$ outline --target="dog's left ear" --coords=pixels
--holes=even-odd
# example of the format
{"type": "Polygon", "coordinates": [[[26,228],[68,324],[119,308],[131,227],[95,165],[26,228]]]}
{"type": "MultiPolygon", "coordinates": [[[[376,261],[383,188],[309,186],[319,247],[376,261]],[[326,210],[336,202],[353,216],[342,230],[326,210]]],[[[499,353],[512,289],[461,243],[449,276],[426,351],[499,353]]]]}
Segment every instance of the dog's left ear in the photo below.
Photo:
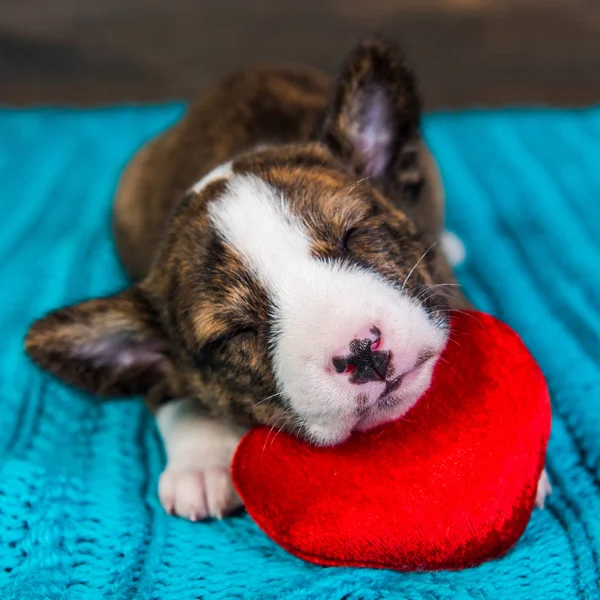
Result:
{"type": "Polygon", "coordinates": [[[28,354],[34,362],[69,384],[92,393],[109,397],[147,394],[155,386],[165,380],[172,368],[170,343],[159,322],[158,315],[139,288],[135,286],[108,298],[97,298],[56,310],[33,323],[26,336],[25,347],[28,354]]]}
{"type": "Polygon", "coordinates": [[[343,65],[327,109],[321,134],[321,139],[339,159],[351,166],[359,177],[384,178],[394,169],[401,167],[404,152],[411,154],[405,162],[414,161],[415,142],[419,137],[421,105],[413,73],[405,65],[402,53],[393,42],[378,38],[365,41],[348,55],[343,65]]]}

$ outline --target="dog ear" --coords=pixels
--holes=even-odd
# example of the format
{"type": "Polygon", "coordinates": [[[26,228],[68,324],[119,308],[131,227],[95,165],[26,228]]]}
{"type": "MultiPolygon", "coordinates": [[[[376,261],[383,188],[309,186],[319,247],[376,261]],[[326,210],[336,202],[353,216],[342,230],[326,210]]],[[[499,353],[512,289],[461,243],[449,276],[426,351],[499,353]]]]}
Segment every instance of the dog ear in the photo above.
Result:
{"type": "Polygon", "coordinates": [[[125,396],[143,394],[165,377],[171,366],[168,340],[160,326],[155,312],[140,290],[136,286],[112,297],[91,300],[54,311],[33,323],[27,334],[25,342],[26,351],[33,361],[67,383],[92,393],[107,396],[125,396]]]}
{"type": "Polygon", "coordinates": [[[405,162],[414,162],[416,150],[415,143],[419,138],[421,104],[413,73],[405,65],[402,53],[394,43],[385,39],[375,38],[363,42],[348,55],[343,65],[327,109],[320,138],[338,158],[351,166],[359,177],[384,178],[393,170],[398,168],[398,162],[406,151],[411,155],[405,162]]]}

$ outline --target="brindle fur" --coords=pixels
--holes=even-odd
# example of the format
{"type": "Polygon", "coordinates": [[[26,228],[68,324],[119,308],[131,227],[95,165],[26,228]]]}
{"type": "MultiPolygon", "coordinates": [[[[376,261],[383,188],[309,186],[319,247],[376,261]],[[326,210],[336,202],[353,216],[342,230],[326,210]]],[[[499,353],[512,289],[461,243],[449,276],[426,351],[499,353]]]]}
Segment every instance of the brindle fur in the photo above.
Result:
{"type": "MultiPolygon", "coordinates": [[[[293,416],[277,393],[268,353],[269,297],[259,282],[250,277],[240,257],[208,227],[207,204],[224,190],[225,182],[216,180],[198,193],[187,190],[213,167],[231,159],[234,172],[257,175],[281,192],[311,233],[314,257],[354,262],[373,269],[400,286],[417,263],[406,290],[422,299],[428,309],[443,315],[448,297],[430,286],[455,283],[450,265],[436,244],[443,226],[443,197],[436,166],[419,134],[420,104],[412,73],[405,67],[400,53],[387,42],[376,40],[364,43],[349,55],[336,84],[317,70],[263,66],[237,72],[202,94],[179,123],[140,150],[125,171],[114,203],[114,231],[120,257],[136,285],[112,298],[94,300],[54,312],[33,324],[27,338],[26,349],[35,361],[68,383],[102,395],[144,394],[151,408],[176,397],[193,396],[209,413],[248,425],[254,423],[281,424],[293,416]],[[373,94],[385,94],[394,133],[393,144],[382,167],[373,173],[354,143],[355,127],[373,94]],[[117,351],[125,347],[136,360],[115,361],[111,355],[89,358],[103,344],[117,351]]],[[[459,292],[449,296],[452,306],[466,306],[466,301],[459,292]]]]}

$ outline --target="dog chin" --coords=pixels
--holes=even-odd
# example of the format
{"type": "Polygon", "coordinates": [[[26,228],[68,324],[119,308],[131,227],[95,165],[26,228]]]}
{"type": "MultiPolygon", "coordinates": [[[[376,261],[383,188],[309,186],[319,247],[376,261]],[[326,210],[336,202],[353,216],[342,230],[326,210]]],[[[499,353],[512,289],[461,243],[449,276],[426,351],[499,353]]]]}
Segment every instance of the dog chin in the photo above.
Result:
{"type": "Polygon", "coordinates": [[[344,442],[355,432],[365,432],[386,423],[400,419],[413,408],[431,385],[433,370],[436,361],[431,360],[418,369],[408,374],[403,382],[402,386],[394,397],[382,399],[359,417],[347,414],[306,425],[304,437],[310,444],[323,447],[339,445],[344,442]]]}
{"type": "Polygon", "coordinates": [[[436,361],[431,360],[418,369],[408,374],[404,379],[395,402],[386,407],[375,408],[364,415],[354,427],[354,431],[364,432],[389,422],[397,420],[401,418],[409,412],[418,402],[429,388],[432,382],[433,372],[436,361]]]}
{"type": "Polygon", "coordinates": [[[378,408],[374,407],[360,417],[342,420],[338,422],[315,423],[306,427],[303,437],[313,445],[321,447],[329,447],[338,445],[344,442],[355,432],[365,432],[384,424],[399,419],[411,409],[419,398],[413,398],[409,400],[405,399],[387,408],[378,408]]]}
{"type": "Polygon", "coordinates": [[[367,413],[352,423],[341,427],[334,427],[330,425],[315,425],[308,427],[304,437],[308,442],[315,446],[322,447],[329,447],[336,446],[343,443],[350,438],[353,433],[360,432],[365,432],[385,423],[395,420],[405,414],[409,410],[411,406],[403,406],[383,411],[379,410],[367,413]]]}
{"type": "Polygon", "coordinates": [[[416,403],[416,399],[412,402],[400,402],[398,405],[386,410],[379,410],[365,414],[358,422],[355,426],[353,430],[357,432],[365,432],[384,424],[398,419],[405,415],[412,407],[416,403]]]}
{"type": "Polygon", "coordinates": [[[350,436],[354,430],[354,423],[349,423],[335,427],[330,424],[325,425],[315,424],[307,427],[306,432],[304,436],[306,440],[315,446],[322,447],[329,447],[338,445],[346,441],[350,436]]]}

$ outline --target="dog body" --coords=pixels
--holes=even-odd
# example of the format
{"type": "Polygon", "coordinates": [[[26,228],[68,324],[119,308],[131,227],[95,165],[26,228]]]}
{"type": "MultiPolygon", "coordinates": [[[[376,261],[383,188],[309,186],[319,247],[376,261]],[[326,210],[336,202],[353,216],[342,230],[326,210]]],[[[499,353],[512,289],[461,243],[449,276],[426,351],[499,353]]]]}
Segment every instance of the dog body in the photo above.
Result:
{"type": "Polygon", "coordinates": [[[448,334],[448,308],[469,306],[456,288],[452,269],[439,243],[443,228],[443,197],[436,166],[420,135],[420,103],[413,76],[392,44],[374,40],[363,43],[349,55],[336,82],[319,72],[300,68],[256,67],[235,73],[201,95],[180,122],[138,151],[123,175],[114,206],[115,237],[121,260],[135,283],[122,293],[58,310],[35,322],[27,337],[27,351],[35,361],[70,384],[107,397],[142,394],[155,414],[166,445],[168,464],[158,488],[165,509],[192,519],[224,515],[241,505],[228,476],[231,457],[242,434],[257,422],[289,431],[319,445],[340,443],[355,430],[365,430],[404,415],[426,390],[448,334]]]}

